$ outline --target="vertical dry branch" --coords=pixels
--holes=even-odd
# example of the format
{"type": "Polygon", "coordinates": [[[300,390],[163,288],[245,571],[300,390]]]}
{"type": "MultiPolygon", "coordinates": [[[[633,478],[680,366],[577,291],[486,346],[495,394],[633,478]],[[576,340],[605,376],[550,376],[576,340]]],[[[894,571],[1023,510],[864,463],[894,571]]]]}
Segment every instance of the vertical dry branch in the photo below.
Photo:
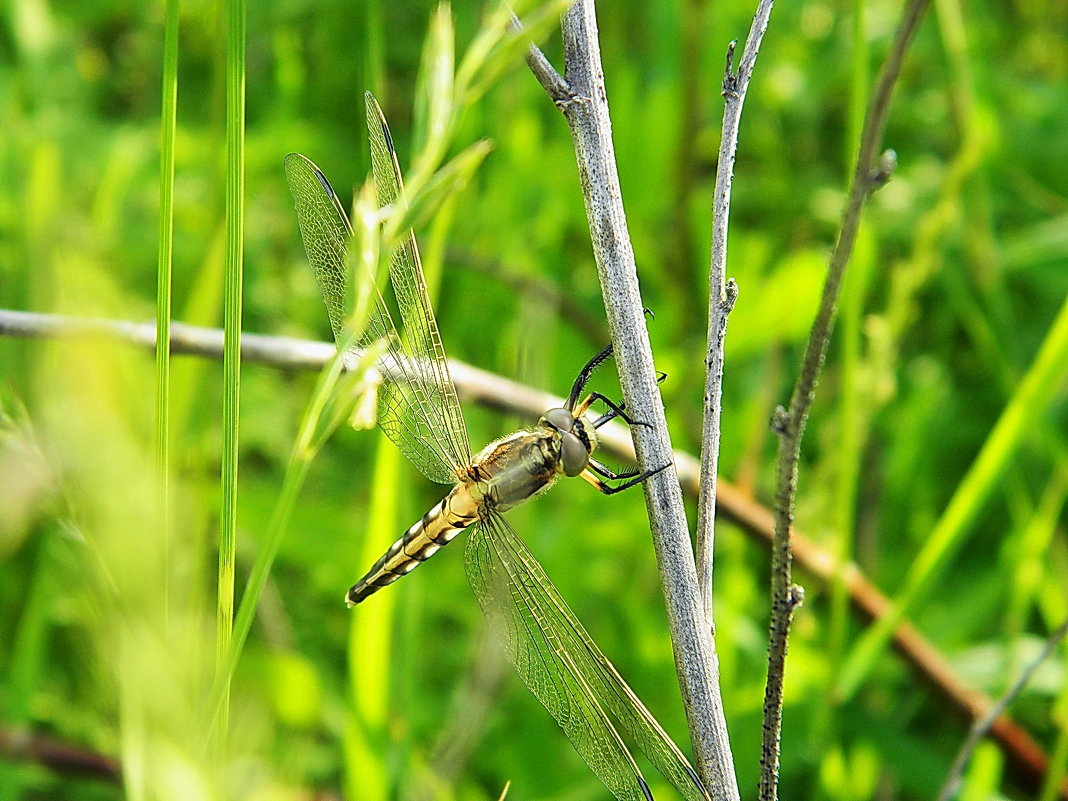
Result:
{"type": "Polygon", "coordinates": [[[721,425],[721,407],[724,342],[728,317],[737,295],[737,285],[726,280],[727,235],[732,182],[742,108],[761,42],[769,21],[774,0],[760,0],[750,29],[737,73],[732,72],[735,42],[729,46],[722,92],[725,99],[719,156],[713,200],[712,239],[709,276],[709,306],[700,483],[696,537],[698,580],[709,623],[713,626],[712,585],[714,530],[719,449],[721,425]]]}
{"type": "MultiPolygon", "coordinates": [[[[657,383],[639,289],[635,261],[623,210],[601,62],[593,0],[577,0],[564,16],[562,26],[566,74],[561,78],[534,47],[527,62],[566,118],[574,144],[586,210],[625,402],[633,417],[650,425],[633,427],[639,463],[646,468],[672,464],[672,452],[657,383]]],[[[738,792],[719,689],[718,664],[700,593],[679,482],[671,466],[643,483],[667,610],[677,674],[689,724],[697,769],[712,797],[718,801],[737,801],[738,792]]]]}
{"type": "Polygon", "coordinates": [[[768,679],[764,703],[759,798],[764,801],[777,799],[783,684],[788,636],[794,611],[803,599],[803,591],[791,582],[792,553],[790,538],[793,522],[800,444],[833,327],[837,299],[859,226],[861,212],[869,194],[888,180],[893,164],[892,154],[885,156],[877,163],[876,153],[881,144],[894,87],[899,75],[907,49],[930,0],[910,0],[878,79],[862,132],[859,152],[836,243],[833,249],[821,300],[788,409],[777,409],[772,423],[779,437],[775,516],[775,533],[772,545],[771,609],[768,679]]]}
{"type": "MultiPolygon", "coordinates": [[[[717,175],[713,198],[712,242],[709,273],[709,306],[701,463],[696,537],[698,589],[710,635],[714,628],[712,584],[714,532],[721,420],[722,380],[727,319],[737,296],[737,285],[726,280],[726,246],[731,190],[741,114],[750,78],[770,16],[774,0],[760,0],[746,43],[738,73],[731,73],[735,43],[729,46],[723,88],[725,103],[717,175]]],[[[724,721],[722,734],[723,742],[717,749],[720,759],[731,759],[728,737],[724,721]]],[[[714,639],[710,637],[713,665],[717,666],[714,639]]],[[[718,674],[714,691],[719,701],[718,674]]],[[[731,790],[737,798],[736,784],[731,790]]]]}

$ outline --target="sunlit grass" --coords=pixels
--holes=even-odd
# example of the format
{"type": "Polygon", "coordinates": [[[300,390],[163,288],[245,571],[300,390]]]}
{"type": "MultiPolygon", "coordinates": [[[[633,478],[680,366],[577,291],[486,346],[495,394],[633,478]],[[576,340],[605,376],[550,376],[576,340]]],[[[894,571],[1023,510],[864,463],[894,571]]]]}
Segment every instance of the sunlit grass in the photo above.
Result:
{"type": "Polygon", "coordinates": [[[232,639],[237,538],[240,389],[241,360],[240,353],[244,275],[245,224],[245,142],[246,6],[244,0],[230,0],[226,5],[226,249],[223,306],[223,326],[225,334],[223,373],[221,497],[217,597],[217,671],[225,683],[219,712],[217,737],[222,748],[229,725],[229,660],[232,639]]]}
{"type": "MultiPolygon", "coordinates": [[[[170,330],[172,303],[174,189],[174,143],[176,127],[178,76],[178,0],[167,0],[164,37],[162,95],[160,118],[160,158],[159,251],[156,284],[157,295],[156,312],[157,345],[156,352],[156,450],[165,555],[170,548],[169,519],[170,447],[170,385],[171,381],[170,330]]],[[[170,593],[169,585],[164,587],[165,607],[170,593]]]]}

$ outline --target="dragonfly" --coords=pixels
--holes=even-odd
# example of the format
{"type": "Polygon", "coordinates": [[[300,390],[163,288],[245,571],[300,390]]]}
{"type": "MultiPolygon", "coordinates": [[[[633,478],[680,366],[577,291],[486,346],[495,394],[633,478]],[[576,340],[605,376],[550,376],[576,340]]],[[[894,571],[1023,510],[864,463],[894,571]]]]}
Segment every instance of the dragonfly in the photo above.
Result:
{"type": "MultiPolygon", "coordinates": [[[[452,487],[444,498],[404,533],[345,595],[350,607],[406,575],[464,531],[469,531],[465,553],[466,574],[489,624],[502,633],[506,654],[520,677],[559,724],[580,756],[619,801],[652,801],[651,790],[621,734],[624,730],[655,767],[689,801],[703,801],[710,798],[690,763],[591,638],[502,513],[548,489],[561,476],[583,478],[607,496],[632,487],[659,470],[612,472],[594,458],[598,428],[616,417],[634,425],[623,406],[595,391],[582,395],[596,368],[612,356],[611,345],[598,352],[580,371],[563,406],[546,411],[534,427],[494,441],[472,457],[464,421],[423,274],[413,232],[406,231],[390,257],[386,295],[372,275],[373,297],[365,331],[353,340],[346,331],[345,299],[351,226],[341,202],[322,171],[308,158],[292,152],[284,160],[287,180],[294,199],[300,231],[339,348],[382,347],[385,381],[379,390],[378,423],[390,439],[429,480],[452,487]],[[596,400],[605,404],[607,411],[591,421],[587,415],[596,400]]],[[[380,206],[396,213],[404,208],[402,175],[386,121],[376,100],[369,92],[365,96],[373,175],[380,206]]]]}

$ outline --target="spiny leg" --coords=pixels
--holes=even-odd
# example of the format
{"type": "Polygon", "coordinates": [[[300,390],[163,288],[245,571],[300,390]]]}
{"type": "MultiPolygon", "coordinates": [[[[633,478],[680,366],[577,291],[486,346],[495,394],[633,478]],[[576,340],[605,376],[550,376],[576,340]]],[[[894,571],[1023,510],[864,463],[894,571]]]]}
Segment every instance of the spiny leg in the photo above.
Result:
{"type": "Polygon", "coordinates": [[[575,410],[576,417],[583,414],[595,400],[601,400],[610,410],[593,422],[594,429],[598,428],[614,418],[619,417],[629,425],[649,425],[643,422],[632,420],[626,412],[624,403],[616,403],[601,393],[592,391],[575,410]]]}
{"type": "Polygon", "coordinates": [[[623,472],[616,473],[601,463],[591,458],[586,465],[595,473],[604,478],[612,480],[619,480],[632,478],[639,475],[640,471],[637,468],[623,472]]]}
{"type": "MultiPolygon", "coordinates": [[[[629,425],[639,425],[648,426],[649,424],[643,421],[635,421],[630,418],[625,411],[625,402],[616,403],[604,395],[598,392],[591,392],[575,410],[576,416],[582,415],[595,400],[601,400],[611,410],[593,422],[594,429],[599,428],[616,417],[620,417],[629,425]]],[[[666,373],[657,371],[657,384],[662,383],[667,377],[666,373]]]]}
{"type": "Polygon", "coordinates": [[[607,484],[600,478],[589,470],[585,470],[579,475],[605,495],[612,495],[632,487],[644,481],[669,467],[670,462],[657,468],[646,471],[617,486],[611,486],[607,484]]]}
{"type": "MultiPolygon", "coordinates": [[[[569,394],[565,408],[573,411],[583,389],[589,381],[594,371],[613,354],[613,344],[609,344],[594,356],[582,369],[577,377],[569,394]]],[[[655,315],[651,309],[644,307],[642,312],[651,319],[655,319],[655,315]]],[[[658,376],[658,384],[666,378],[666,373],[660,372],[658,376]]]]}
{"type": "MultiPolygon", "coordinates": [[[[616,417],[620,417],[629,425],[650,425],[646,422],[633,421],[625,412],[625,403],[621,402],[617,404],[604,395],[598,392],[592,392],[579,404],[578,399],[582,391],[591,378],[594,371],[613,354],[613,345],[609,344],[599,352],[582,368],[573,385],[564,407],[572,411],[576,417],[583,415],[595,400],[602,400],[610,411],[598,418],[593,427],[598,428],[616,417]]],[[[665,372],[657,371],[657,384],[661,383],[668,377],[665,372]]],[[[646,314],[652,317],[652,311],[645,309],[646,314]]]]}
{"type": "Polygon", "coordinates": [[[611,356],[613,352],[613,345],[610,344],[593,357],[582,369],[576,378],[564,407],[570,410],[574,410],[582,391],[591,378],[594,371],[599,366],[611,356]]]}

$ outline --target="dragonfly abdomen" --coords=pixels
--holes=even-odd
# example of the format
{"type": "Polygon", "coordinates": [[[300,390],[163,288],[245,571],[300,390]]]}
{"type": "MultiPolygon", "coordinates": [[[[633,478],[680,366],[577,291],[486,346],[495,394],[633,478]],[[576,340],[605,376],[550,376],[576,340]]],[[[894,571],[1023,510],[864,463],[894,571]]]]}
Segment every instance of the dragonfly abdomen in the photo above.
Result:
{"type": "Polygon", "coordinates": [[[357,583],[350,588],[345,601],[350,607],[359,603],[380,589],[387,586],[413,570],[450,542],[460,533],[479,519],[476,503],[465,484],[456,487],[399,538],[357,583]]]}

